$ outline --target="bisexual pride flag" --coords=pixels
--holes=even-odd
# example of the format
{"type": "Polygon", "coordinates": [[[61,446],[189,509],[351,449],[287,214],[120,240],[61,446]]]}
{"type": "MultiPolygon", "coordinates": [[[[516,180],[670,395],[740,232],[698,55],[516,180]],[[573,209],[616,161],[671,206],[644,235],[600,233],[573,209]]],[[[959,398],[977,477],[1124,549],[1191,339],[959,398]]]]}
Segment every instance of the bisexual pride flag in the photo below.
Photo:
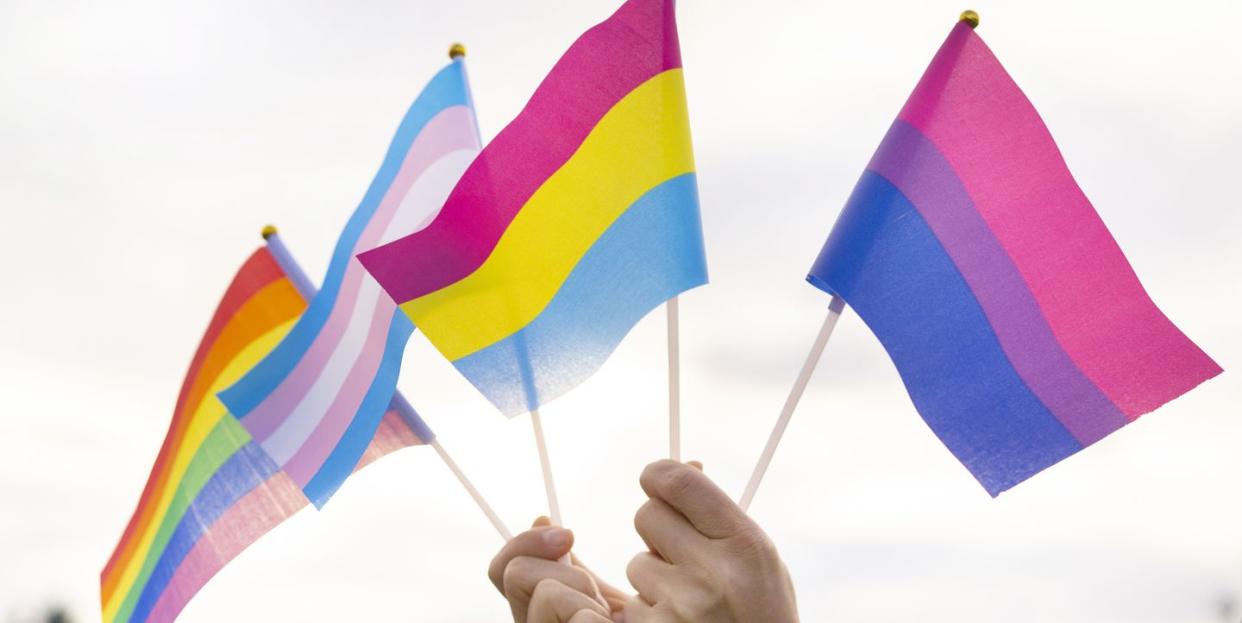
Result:
{"type": "Polygon", "coordinates": [[[707,281],[696,182],[673,3],[669,0],[628,0],[613,16],[584,33],[555,65],[520,114],[479,154],[450,195],[438,218],[424,230],[358,256],[366,268],[446,358],[507,416],[529,411],[569,390],[597,370],[636,322],[667,299],[707,281]]]}
{"type": "Polygon", "coordinates": [[[992,495],[999,494],[1220,373],[1221,369],[1162,314],[1146,293],[1118,245],[1073,178],[1039,115],[978,35],[963,20],[951,32],[868,165],[808,276],[810,283],[847,301],[881,341],[898,369],[915,406],[934,432],[992,495]]]}
{"type": "Polygon", "coordinates": [[[374,180],[337,241],[321,291],[311,301],[306,312],[273,351],[219,397],[277,464],[301,487],[312,502],[321,507],[353,469],[373,435],[395,391],[402,355],[413,326],[354,258],[354,254],[419,230],[433,219],[462,172],[481,148],[463,63],[460,56],[434,76],[406,113],[374,180]]]}
{"type": "MultiPolygon", "coordinates": [[[[216,391],[230,384],[268,353],[285,336],[306,308],[304,293],[295,285],[300,274],[285,268],[276,254],[260,248],[245,262],[226,291],[213,316],[187,371],[169,429],[135,510],[101,576],[102,621],[172,621],[195,594],[231,560],[253,542],[308,504],[298,484],[282,472],[217,398],[216,391]]],[[[431,442],[431,433],[405,404],[385,412],[360,465],[398,448],[431,442]]]]}

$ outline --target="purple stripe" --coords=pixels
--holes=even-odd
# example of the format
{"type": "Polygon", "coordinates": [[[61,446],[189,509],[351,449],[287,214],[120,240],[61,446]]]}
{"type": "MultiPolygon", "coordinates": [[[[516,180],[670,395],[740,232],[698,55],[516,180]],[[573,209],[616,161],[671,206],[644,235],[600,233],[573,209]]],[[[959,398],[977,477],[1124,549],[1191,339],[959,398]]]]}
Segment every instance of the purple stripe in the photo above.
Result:
{"type": "Polygon", "coordinates": [[[889,180],[920,212],[963,276],[983,310],[1009,360],[1028,387],[1083,445],[1090,444],[1124,425],[1129,420],[1073,362],[1056,339],[1030,289],[1012,261],[977,210],[957,175],[934,144],[912,125],[900,120],[895,122],[867,168],[889,180]]]}

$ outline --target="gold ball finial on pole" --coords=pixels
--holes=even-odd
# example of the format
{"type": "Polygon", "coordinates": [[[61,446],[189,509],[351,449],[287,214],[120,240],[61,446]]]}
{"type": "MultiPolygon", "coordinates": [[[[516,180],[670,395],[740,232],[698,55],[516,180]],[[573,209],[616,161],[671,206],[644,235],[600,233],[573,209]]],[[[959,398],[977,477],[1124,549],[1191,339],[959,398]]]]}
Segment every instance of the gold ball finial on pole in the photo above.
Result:
{"type": "Polygon", "coordinates": [[[264,226],[261,232],[262,238],[265,240],[278,233],[277,228],[273,225],[269,224],[264,226]]]}
{"type": "Polygon", "coordinates": [[[980,22],[979,14],[975,11],[969,9],[962,12],[959,18],[959,21],[965,22],[973,29],[977,28],[980,22]]]}
{"type": "Polygon", "coordinates": [[[450,47],[448,52],[450,59],[454,60],[460,57],[466,57],[466,47],[459,42],[455,42],[450,47]]]}

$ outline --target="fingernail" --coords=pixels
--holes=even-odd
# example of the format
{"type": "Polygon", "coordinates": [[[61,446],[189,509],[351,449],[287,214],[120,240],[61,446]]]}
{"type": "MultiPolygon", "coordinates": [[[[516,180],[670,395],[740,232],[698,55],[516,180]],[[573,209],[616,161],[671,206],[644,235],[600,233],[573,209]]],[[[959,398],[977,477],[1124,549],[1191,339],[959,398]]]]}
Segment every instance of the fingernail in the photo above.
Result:
{"type": "Polygon", "coordinates": [[[560,548],[568,545],[571,539],[571,531],[561,528],[552,528],[545,531],[543,535],[546,544],[555,548],[560,548]]]}
{"type": "Polygon", "coordinates": [[[688,465],[695,469],[702,472],[703,470],[703,463],[699,461],[692,460],[687,462],[688,465]]]}
{"type": "Polygon", "coordinates": [[[625,623],[625,616],[624,611],[618,611],[613,613],[612,613],[611,617],[614,623],[625,623]]]}

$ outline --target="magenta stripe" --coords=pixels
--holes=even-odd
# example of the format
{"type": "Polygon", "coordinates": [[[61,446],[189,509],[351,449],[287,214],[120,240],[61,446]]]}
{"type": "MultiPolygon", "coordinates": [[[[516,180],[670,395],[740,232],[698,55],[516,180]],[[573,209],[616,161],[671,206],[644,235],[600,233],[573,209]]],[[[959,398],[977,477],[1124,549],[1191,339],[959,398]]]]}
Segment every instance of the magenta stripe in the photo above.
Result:
{"type": "Polygon", "coordinates": [[[898,117],[918,129],[937,147],[963,184],[979,214],[1018,269],[1058,341],[1079,369],[1131,420],[1154,409],[1220,372],[1220,368],[1162,314],[1146,293],[1115,240],[1072,177],[1042,119],[981,39],[963,22],[952,31],[898,117]]]}
{"type": "MultiPolygon", "coordinates": [[[[319,335],[288,377],[246,418],[247,428],[259,442],[266,441],[300,402],[326,365],[349,325],[349,320],[358,301],[358,292],[366,272],[353,257],[348,265],[337,302],[319,335]]],[[[459,150],[477,148],[477,137],[474,132],[473,112],[467,106],[451,106],[437,114],[412,143],[400,171],[359,239],[355,249],[368,249],[377,244],[394,218],[402,200],[419,177],[446,154],[459,150]]]]}
{"type": "Polygon", "coordinates": [[[366,341],[340,389],[317,426],[295,454],[284,466],[285,470],[301,487],[305,487],[335,447],[347,428],[374,379],[385,349],[390,325],[397,305],[386,295],[379,291],[379,298],[371,319],[366,341]]]}
{"type": "Polygon", "coordinates": [[[1118,408],[1080,371],[1058,343],[1021,275],[974,207],[959,179],[934,146],[914,127],[898,119],[894,124],[867,168],[889,180],[919,211],[965,280],[983,310],[1005,354],[1025,384],[1046,407],[1085,446],[1120,428],[1128,421],[1118,408]]]}
{"type": "Polygon", "coordinates": [[[565,53],[532,96],[525,108],[476,158],[449,197],[438,218],[426,229],[359,256],[363,263],[399,304],[456,282],[480,267],[516,214],[540,185],[569,159],[596,124],[621,98],[655,75],[681,65],[672,0],[628,0],[612,17],[584,33],[565,53]]]}

